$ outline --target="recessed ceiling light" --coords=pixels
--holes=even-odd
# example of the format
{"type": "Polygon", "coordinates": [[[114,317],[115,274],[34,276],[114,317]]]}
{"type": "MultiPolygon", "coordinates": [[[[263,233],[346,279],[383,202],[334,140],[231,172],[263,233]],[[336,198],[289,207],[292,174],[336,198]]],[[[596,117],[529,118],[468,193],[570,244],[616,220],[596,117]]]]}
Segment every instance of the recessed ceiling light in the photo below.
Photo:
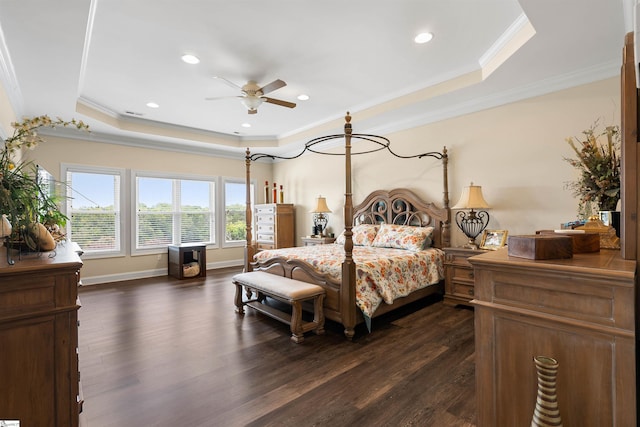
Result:
{"type": "Polygon", "coordinates": [[[251,124],[247,123],[242,123],[242,125],[241,126],[245,128],[250,128],[251,126],[251,124]]]}
{"type": "Polygon", "coordinates": [[[185,63],[192,64],[197,64],[200,62],[199,58],[193,55],[189,54],[186,54],[181,57],[181,58],[185,63]]]}
{"type": "Polygon", "coordinates": [[[297,98],[298,100],[305,101],[309,99],[309,96],[305,94],[300,94],[297,98]]]}
{"type": "Polygon", "coordinates": [[[152,108],[159,108],[159,104],[158,104],[154,102],[148,102],[146,105],[147,107],[152,108]]]}
{"type": "Polygon", "coordinates": [[[414,39],[415,42],[419,44],[427,43],[433,39],[433,34],[429,32],[425,32],[427,33],[421,33],[417,35],[414,39]]]}

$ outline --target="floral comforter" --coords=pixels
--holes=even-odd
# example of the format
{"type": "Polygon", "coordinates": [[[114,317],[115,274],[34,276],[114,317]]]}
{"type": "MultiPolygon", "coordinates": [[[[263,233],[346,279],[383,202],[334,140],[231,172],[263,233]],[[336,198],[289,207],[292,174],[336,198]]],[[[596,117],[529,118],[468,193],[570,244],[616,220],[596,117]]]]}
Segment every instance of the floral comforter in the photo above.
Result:
{"type": "MultiPolygon", "coordinates": [[[[365,316],[371,317],[382,301],[391,304],[397,298],[405,296],[416,290],[438,282],[444,278],[444,252],[436,248],[431,248],[416,252],[402,249],[383,248],[368,246],[355,246],[353,250],[353,257],[356,264],[356,298],[357,304],[365,316]]],[[[262,261],[277,256],[302,260],[313,266],[319,271],[340,281],[342,264],[344,257],[344,249],[342,245],[334,244],[260,251],[254,257],[256,261],[262,261]]]]}

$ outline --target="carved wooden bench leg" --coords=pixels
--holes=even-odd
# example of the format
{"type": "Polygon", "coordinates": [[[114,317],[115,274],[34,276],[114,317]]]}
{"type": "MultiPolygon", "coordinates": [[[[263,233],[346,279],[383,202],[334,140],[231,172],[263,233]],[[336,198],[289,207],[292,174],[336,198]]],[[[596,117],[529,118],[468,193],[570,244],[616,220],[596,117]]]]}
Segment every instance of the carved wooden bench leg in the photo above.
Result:
{"type": "Polygon", "coordinates": [[[291,340],[297,343],[300,343],[304,341],[304,332],[302,326],[302,309],[300,301],[291,301],[292,311],[290,328],[292,333],[291,340]]]}
{"type": "Polygon", "coordinates": [[[325,318],[324,320],[323,305],[324,295],[318,295],[314,300],[314,318],[313,322],[319,326],[313,331],[318,335],[323,335],[325,332],[324,328],[325,318]]]}

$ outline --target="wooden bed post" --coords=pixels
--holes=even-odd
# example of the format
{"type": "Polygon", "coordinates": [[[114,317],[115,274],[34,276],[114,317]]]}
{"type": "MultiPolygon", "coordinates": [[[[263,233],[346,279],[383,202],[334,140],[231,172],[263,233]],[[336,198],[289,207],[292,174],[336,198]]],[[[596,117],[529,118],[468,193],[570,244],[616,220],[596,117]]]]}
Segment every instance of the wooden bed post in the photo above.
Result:
{"type": "Polygon", "coordinates": [[[342,322],[345,328],[344,333],[347,338],[351,340],[355,334],[356,316],[356,294],[355,290],[356,286],[355,265],[353,258],[353,242],[352,237],[353,215],[352,185],[351,180],[351,138],[352,132],[351,117],[348,111],[345,120],[344,130],[345,138],[345,204],[344,209],[345,231],[345,242],[344,246],[345,254],[345,259],[342,266],[342,287],[340,295],[341,300],[340,303],[343,316],[342,322]]]}
{"type": "Polygon", "coordinates": [[[450,242],[450,220],[451,222],[450,214],[449,201],[448,178],[448,153],[445,145],[442,152],[443,180],[443,201],[444,207],[447,211],[447,220],[442,225],[442,247],[449,247],[451,243],[450,242]]]}
{"type": "Polygon", "coordinates": [[[245,157],[246,175],[246,209],[245,213],[246,223],[246,242],[244,254],[244,271],[248,272],[252,271],[251,262],[255,253],[255,249],[252,244],[252,216],[251,193],[251,186],[250,182],[251,174],[250,170],[251,162],[250,150],[247,148],[245,157]]]}

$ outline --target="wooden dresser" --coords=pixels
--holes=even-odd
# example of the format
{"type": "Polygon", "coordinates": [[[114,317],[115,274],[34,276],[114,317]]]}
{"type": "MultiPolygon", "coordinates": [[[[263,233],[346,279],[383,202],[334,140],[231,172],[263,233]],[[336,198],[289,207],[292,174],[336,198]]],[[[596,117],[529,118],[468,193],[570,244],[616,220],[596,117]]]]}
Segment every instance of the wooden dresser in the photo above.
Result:
{"type": "Polygon", "coordinates": [[[78,245],[66,243],[57,248],[55,257],[50,257],[53,253],[26,253],[12,265],[7,264],[6,248],[0,248],[0,382],[0,420],[19,420],[21,426],[56,426],[61,427],[78,426],[82,402],[80,397],[78,363],[78,281],[82,262],[76,250],[78,245]]]}
{"type": "Polygon", "coordinates": [[[634,313],[636,260],[622,260],[619,250],[602,250],[598,253],[573,255],[572,259],[539,261],[510,257],[506,248],[468,259],[475,269],[475,331],[476,353],[477,423],[479,427],[519,426],[530,425],[536,400],[537,380],[533,357],[540,355],[554,358],[558,361],[557,392],[560,412],[564,427],[636,426],[636,394],[635,319],[634,313]]]}
{"type": "Polygon", "coordinates": [[[293,204],[257,204],[255,208],[256,236],[257,250],[283,248],[295,246],[295,240],[294,227],[295,221],[293,204]]]}

